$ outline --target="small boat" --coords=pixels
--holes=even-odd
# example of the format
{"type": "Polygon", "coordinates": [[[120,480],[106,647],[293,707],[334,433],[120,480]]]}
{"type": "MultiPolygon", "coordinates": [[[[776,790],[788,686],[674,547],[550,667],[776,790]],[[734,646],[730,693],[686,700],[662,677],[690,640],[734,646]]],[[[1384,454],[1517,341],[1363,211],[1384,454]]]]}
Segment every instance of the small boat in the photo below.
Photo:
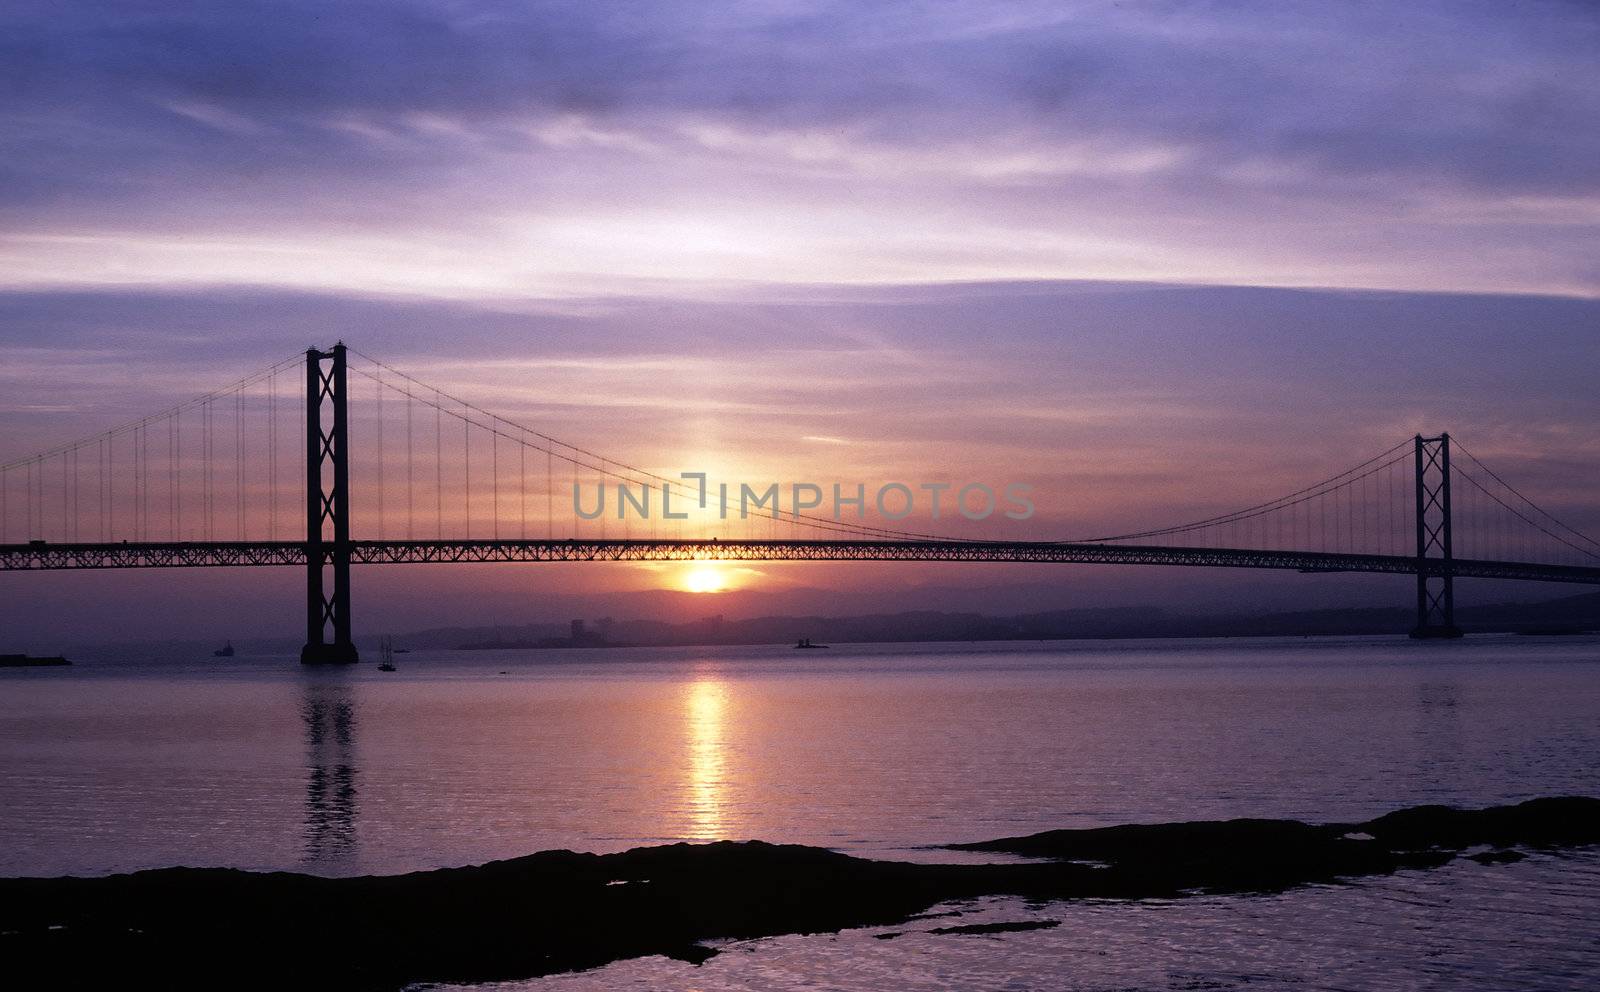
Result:
{"type": "Polygon", "coordinates": [[[384,636],[380,641],[380,652],[381,660],[377,670],[384,672],[395,672],[396,668],[393,662],[394,649],[390,637],[384,636]]]}
{"type": "Polygon", "coordinates": [[[213,652],[213,657],[228,658],[235,656],[235,650],[231,643],[229,639],[222,648],[218,649],[213,652]]]}
{"type": "Polygon", "coordinates": [[[831,646],[824,644],[815,644],[808,638],[801,638],[794,647],[796,649],[825,649],[831,646]]]}

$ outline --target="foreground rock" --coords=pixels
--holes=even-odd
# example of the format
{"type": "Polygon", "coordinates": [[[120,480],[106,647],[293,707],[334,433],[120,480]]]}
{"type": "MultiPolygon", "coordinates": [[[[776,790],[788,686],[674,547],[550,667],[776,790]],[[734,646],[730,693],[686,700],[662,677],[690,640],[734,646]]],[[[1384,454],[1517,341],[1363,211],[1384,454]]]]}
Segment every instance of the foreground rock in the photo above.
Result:
{"type": "Polygon", "coordinates": [[[1364,823],[1313,825],[1293,821],[1238,820],[1059,831],[958,847],[1053,859],[1000,865],[919,865],[861,860],[819,849],[752,842],[646,848],[605,856],[552,852],[487,865],[393,876],[327,879],[295,874],[173,868],[107,878],[0,879],[0,980],[13,987],[306,988],[395,989],[414,982],[507,979],[589,967],[653,953],[699,962],[710,954],[700,941],[897,923],[945,899],[1007,894],[1039,899],[1174,897],[1194,892],[1235,893],[1279,891],[1296,885],[1441,865],[1463,854],[1507,854],[1514,848],[1560,849],[1600,843],[1600,800],[1567,796],[1472,812],[1431,806],[1404,810],[1364,823]]]}

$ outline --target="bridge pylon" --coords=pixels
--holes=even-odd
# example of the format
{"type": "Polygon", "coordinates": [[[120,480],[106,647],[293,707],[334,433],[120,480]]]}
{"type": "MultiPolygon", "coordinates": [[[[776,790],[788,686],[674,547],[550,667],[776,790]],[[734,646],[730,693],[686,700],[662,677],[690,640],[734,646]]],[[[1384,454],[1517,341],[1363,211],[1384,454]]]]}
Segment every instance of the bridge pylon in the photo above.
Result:
{"type": "Polygon", "coordinates": [[[346,348],[341,342],[327,352],[311,349],[306,352],[306,491],[307,635],[300,659],[304,664],[355,663],[359,657],[352,640],[349,597],[351,550],[349,514],[349,464],[346,348]],[[331,424],[325,429],[324,406],[330,407],[331,424]]]}
{"type": "Polygon", "coordinates": [[[1434,437],[1415,436],[1415,482],[1417,623],[1409,635],[1416,639],[1457,638],[1463,635],[1454,618],[1454,567],[1452,537],[1450,442],[1448,432],[1434,437]]]}

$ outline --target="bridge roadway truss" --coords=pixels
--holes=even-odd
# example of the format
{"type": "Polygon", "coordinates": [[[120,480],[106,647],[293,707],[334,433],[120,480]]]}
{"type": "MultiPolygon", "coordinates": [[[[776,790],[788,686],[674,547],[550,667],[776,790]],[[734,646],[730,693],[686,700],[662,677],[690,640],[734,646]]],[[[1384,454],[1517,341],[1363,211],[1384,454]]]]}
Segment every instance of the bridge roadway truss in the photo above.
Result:
{"type": "MultiPolygon", "coordinates": [[[[742,561],[926,561],[1148,565],[1274,569],[1307,572],[1355,572],[1417,575],[1418,557],[1297,551],[1041,542],[845,540],[485,540],[355,540],[348,543],[352,564],[484,563],[489,562],[600,561],[651,562],[719,560],[742,561]]],[[[307,547],[301,542],[57,543],[0,544],[0,571],[229,566],[307,566],[307,547]]],[[[1450,574],[1456,578],[1489,578],[1600,584],[1600,568],[1455,558],[1446,562],[1430,558],[1424,566],[1429,574],[1450,574]]],[[[320,551],[330,564],[336,549],[324,543],[320,551]]]]}

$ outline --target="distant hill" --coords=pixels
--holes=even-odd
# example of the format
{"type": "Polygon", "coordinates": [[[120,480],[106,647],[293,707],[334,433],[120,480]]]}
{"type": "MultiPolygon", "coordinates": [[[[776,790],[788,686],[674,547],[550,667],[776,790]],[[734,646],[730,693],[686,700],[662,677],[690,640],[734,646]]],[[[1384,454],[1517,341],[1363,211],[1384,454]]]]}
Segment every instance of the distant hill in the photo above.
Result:
{"type": "MultiPolygon", "coordinates": [[[[1345,608],[1287,612],[1189,614],[1148,607],[1053,610],[1001,616],[969,612],[929,610],[867,615],[778,615],[736,619],[714,616],[688,622],[586,618],[582,642],[574,646],[572,620],[509,625],[440,627],[395,635],[395,643],[403,648],[439,650],[510,647],[692,646],[790,644],[807,637],[819,644],[907,642],[1330,635],[1405,634],[1413,623],[1413,613],[1403,608],[1345,608]]],[[[1509,632],[1545,633],[1600,632],[1600,591],[1539,602],[1485,605],[1459,610],[1458,619],[1468,633],[1509,632]]],[[[196,642],[146,642],[76,646],[70,655],[135,663],[185,657],[208,658],[216,644],[196,642]]],[[[241,655],[298,653],[300,642],[286,638],[234,640],[241,655]]],[[[376,651],[376,637],[358,639],[363,652],[376,651]]]]}
{"type": "MultiPolygon", "coordinates": [[[[821,643],[851,642],[1044,640],[1090,638],[1402,634],[1415,622],[1411,611],[1401,608],[1356,608],[1256,614],[1190,615],[1146,607],[1059,610],[998,617],[964,612],[920,611],[852,616],[769,616],[735,620],[715,616],[684,623],[603,618],[590,624],[589,630],[604,632],[589,645],[694,646],[791,643],[806,637],[821,643]]],[[[1511,603],[1474,607],[1459,616],[1465,631],[1552,633],[1600,630],[1600,592],[1534,603],[1511,603]]],[[[441,648],[517,646],[565,646],[569,625],[564,622],[510,626],[441,628],[405,634],[399,639],[412,648],[441,648]]]]}

